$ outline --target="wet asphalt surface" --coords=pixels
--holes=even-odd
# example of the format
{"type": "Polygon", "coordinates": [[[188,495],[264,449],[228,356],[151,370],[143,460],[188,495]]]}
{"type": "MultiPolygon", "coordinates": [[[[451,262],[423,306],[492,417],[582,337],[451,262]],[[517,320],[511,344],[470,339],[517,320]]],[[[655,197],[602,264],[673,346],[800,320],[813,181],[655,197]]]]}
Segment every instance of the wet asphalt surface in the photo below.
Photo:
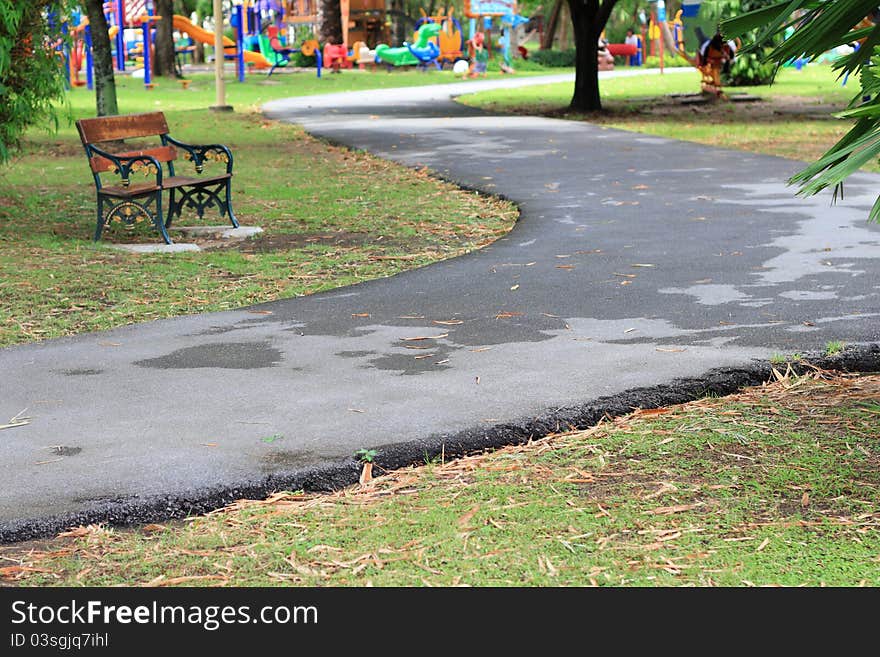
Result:
{"type": "Polygon", "coordinates": [[[354,481],[358,467],[351,457],[359,448],[380,447],[379,465],[393,467],[445,450],[447,454],[516,441],[572,425],[585,426],[605,413],[693,398],[707,390],[723,392],[761,379],[771,354],[818,352],[831,339],[862,347],[850,364],[866,370],[880,365],[880,228],[864,221],[878,191],[880,176],[858,175],[849,182],[845,201],[831,207],[829,195],[799,200],[783,181],[800,167],[794,162],[558,120],[488,115],[453,103],[448,95],[517,80],[294,99],[270,103],[264,110],[271,117],[303,124],[316,135],[413,166],[427,166],[443,178],[516,201],[523,215],[511,233],[481,251],[396,276],[326,293],[222,313],[189,316],[0,350],[0,425],[23,410],[31,423],[0,431],[0,541],[37,537],[80,522],[134,523],[184,515],[277,489],[328,489],[354,481]]]}

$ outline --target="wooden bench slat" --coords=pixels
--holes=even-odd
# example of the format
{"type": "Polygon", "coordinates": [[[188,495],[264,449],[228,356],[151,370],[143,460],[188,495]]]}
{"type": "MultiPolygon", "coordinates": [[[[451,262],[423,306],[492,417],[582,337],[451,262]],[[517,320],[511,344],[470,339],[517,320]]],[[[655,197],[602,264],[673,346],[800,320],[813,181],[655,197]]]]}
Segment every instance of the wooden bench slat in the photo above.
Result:
{"type": "Polygon", "coordinates": [[[84,144],[92,144],[110,141],[159,135],[168,133],[168,128],[164,113],[160,112],[92,118],[88,119],[81,119],[76,122],[79,133],[84,144]]]}
{"type": "MultiPolygon", "coordinates": [[[[177,156],[177,150],[172,146],[163,146],[153,148],[134,151],[119,152],[115,154],[121,157],[131,157],[147,155],[151,156],[160,162],[165,162],[174,161],[177,156]]],[[[101,156],[94,156],[89,160],[93,173],[101,173],[107,171],[111,171],[115,169],[115,164],[110,160],[101,156]]]]}

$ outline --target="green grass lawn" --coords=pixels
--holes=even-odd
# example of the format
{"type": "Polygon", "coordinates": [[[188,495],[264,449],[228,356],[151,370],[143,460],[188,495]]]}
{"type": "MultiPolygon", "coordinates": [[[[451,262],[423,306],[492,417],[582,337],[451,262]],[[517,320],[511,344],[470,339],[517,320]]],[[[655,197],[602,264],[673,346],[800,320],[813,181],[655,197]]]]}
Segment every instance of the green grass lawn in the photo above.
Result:
{"type": "MultiPolygon", "coordinates": [[[[274,99],[349,91],[405,87],[461,82],[461,77],[453,74],[451,70],[421,72],[407,67],[390,71],[380,68],[374,70],[345,70],[337,74],[325,69],[319,79],[313,69],[294,72],[287,72],[281,69],[270,77],[258,71],[247,73],[245,83],[240,83],[232,73],[232,68],[227,65],[225,78],[227,102],[237,110],[255,111],[264,103],[274,99]]],[[[204,109],[215,103],[214,75],[207,73],[187,73],[186,78],[190,80],[190,86],[185,90],[179,81],[154,77],[155,88],[146,91],[142,80],[123,75],[116,77],[119,91],[119,109],[122,114],[152,109],[204,109]]],[[[94,94],[83,87],[72,89],[68,97],[77,114],[94,112],[94,94]]],[[[574,71],[572,69],[548,69],[529,67],[517,73],[528,76],[574,71]]],[[[497,68],[497,58],[488,72],[487,80],[505,77],[497,68]]]]}
{"type": "Polygon", "coordinates": [[[434,462],[382,476],[368,484],[330,495],[279,493],[263,501],[244,501],[208,516],[131,531],[81,527],[62,539],[1,549],[6,566],[0,573],[20,585],[330,585],[623,586],[880,585],[880,476],[877,427],[880,375],[823,380],[790,378],[723,399],[708,399],[681,406],[638,412],[591,429],[446,463],[434,462]]]}
{"type": "MultiPolygon", "coordinates": [[[[721,103],[705,106],[682,105],[665,98],[671,94],[699,94],[699,77],[697,72],[603,80],[600,84],[603,104],[608,112],[587,115],[566,111],[572,95],[572,84],[568,83],[483,92],[458,98],[460,102],[489,110],[531,114],[548,114],[576,120],[584,120],[611,127],[746,151],[774,154],[806,161],[817,159],[849,129],[850,122],[833,119],[831,112],[842,110],[858,90],[855,80],[843,87],[829,65],[809,65],[802,70],[782,69],[773,85],[727,89],[729,94],[746,93],[764,99],[759,103],[721,103]]],[[[872,164],[866,170],[879,171],[878,165],[872,164]]]]}
{"type": "MultiPolygon", "coordinates": [[[[0,172],[0,346],[26,342],[187,313],[226,309],[269,300],[311,293],[382,276],[463,253],[496,238],[510,229],[518,213],[512,204],[458,189],[418,172],[309,138],[299,127],[264,120],[255,109],[268,98],[323,90],[309,74],[277,76],[280,85],[261,85],[254,77],[244,84],[230,83],[229,99],[240,111],[220,116],[205,109],[214,99],[208,76],[195,76],[189,91],[170,81],[149,92],[136,79],[119,79],[120,111],[131,112],[159,109],[165,111],[174,136],[195,143],[226,142],[233,150],[236,162],[233,203],[242,224],[263,226],[265,235],[240,247],[170,255],[130,255],[91,242],[95,219],[95,197],[91,175],[74,126],[64,124],[56,135],[34,129],[26,135],[22,152],[0,172]]],[[[416,82],[431,78],[431,74],[393,73],[326,75],[330,85],[347,80],[349,86],[387,80],[416,82]]],[[[132,235],[115,228],[105,235],[105,242],[159,242],[157,233],[142,229],[132,235]]],[[[91,94],[79,88],[70,94],[70,109],[75,118],[94,114],[91,94]]],[[[199,223],[186,216],[181,224],[199,223]]],[[[203,223],[219,223],[209,215],[203,223]]]]}

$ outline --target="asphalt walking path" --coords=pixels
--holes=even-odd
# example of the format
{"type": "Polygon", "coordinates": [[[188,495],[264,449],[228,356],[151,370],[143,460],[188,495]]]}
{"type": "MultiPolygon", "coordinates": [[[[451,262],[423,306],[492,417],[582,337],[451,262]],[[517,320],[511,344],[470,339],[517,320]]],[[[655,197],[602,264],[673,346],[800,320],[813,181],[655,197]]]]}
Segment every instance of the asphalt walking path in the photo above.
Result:
{"type": "Polygon", "coordinates": [[[523,215],[510,234],[478,252],[388,278],[325,293],[233,311],[190,316],[0,350],[0,425],[23,411],[30,423],[0,430],[0,540],[22,539],[88,521],[136,522],[202,511],[244,495],[258,495],[274,488],[328,488],[354,480],[358,467],[351,457],[360,448],[381,446],[379,464],[396,465],[432,454],[496,444],[592,421],[605,410],[672,401],[747,380],[757,361],[778,353],[818,351],[831,339],[870,346],[877,342],[880,311],[880,227],[864,221],[880,185],[880,176],[858,175],[849,182],[845,201],[831,207],[827,195],[801,200],[782,182],[800,166],[790,161],[551,119],[489,115],[452,103],[449,95],[510,84],[535,84],[524,78],[285,100],[265,107],[271,117],[304,124],[310,132],[408,165],[425,166],[465,186],[504,195],[520,205],[523,215]]]}

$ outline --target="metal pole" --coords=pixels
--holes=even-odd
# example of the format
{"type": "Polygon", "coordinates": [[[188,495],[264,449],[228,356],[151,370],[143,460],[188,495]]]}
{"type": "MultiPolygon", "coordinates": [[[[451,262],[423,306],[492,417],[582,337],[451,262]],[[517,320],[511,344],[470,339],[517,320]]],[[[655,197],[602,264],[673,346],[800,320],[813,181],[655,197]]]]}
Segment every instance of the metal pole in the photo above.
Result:
{"type": "Polygon", "coordinates": [[[236,66],[238,82],[245,82],[244,41],[244,25],[243,6],[239,4],[233,8],[233,14],[237,23],[236,32],[236,66]]]}
{"type": "Polygon", "coordinates": [[[125,64],[126,56],[125,47],[126,47],[124,34],[125,28],[125,15],[124,0],[117,0],[115,4],[115,21],[118,28],[116,38],[117,70],[121,72],[125,70],[125,64]]]}
{"type": "Polygon", "coordinates": [[[226,104],[224,72],[224,58],[225,52],[223,46],[223,17],[222,0],[213,0],[214,26],[215,38],[214,42],[215,50],[215,88],[216,96],[215,105],[210,108],[214,111],[232,111],[232,106],[226,104]]]}
{"type": "Polygon", "coordinates": [[[153,87],[152,80],[151,41],[151,22],[149,18],[142,18],[143,42],[143,56],[144,78],[144,84],[146,89],[150,89],[153,87]]]}
{"type": "Polygon", "coordinates": [[[84,32],[84,47],[86,55],[87,88],[91,90],[95,89],[94,88],[93,60],[91,30],[90,25],[86,25],[84,32]]]}

